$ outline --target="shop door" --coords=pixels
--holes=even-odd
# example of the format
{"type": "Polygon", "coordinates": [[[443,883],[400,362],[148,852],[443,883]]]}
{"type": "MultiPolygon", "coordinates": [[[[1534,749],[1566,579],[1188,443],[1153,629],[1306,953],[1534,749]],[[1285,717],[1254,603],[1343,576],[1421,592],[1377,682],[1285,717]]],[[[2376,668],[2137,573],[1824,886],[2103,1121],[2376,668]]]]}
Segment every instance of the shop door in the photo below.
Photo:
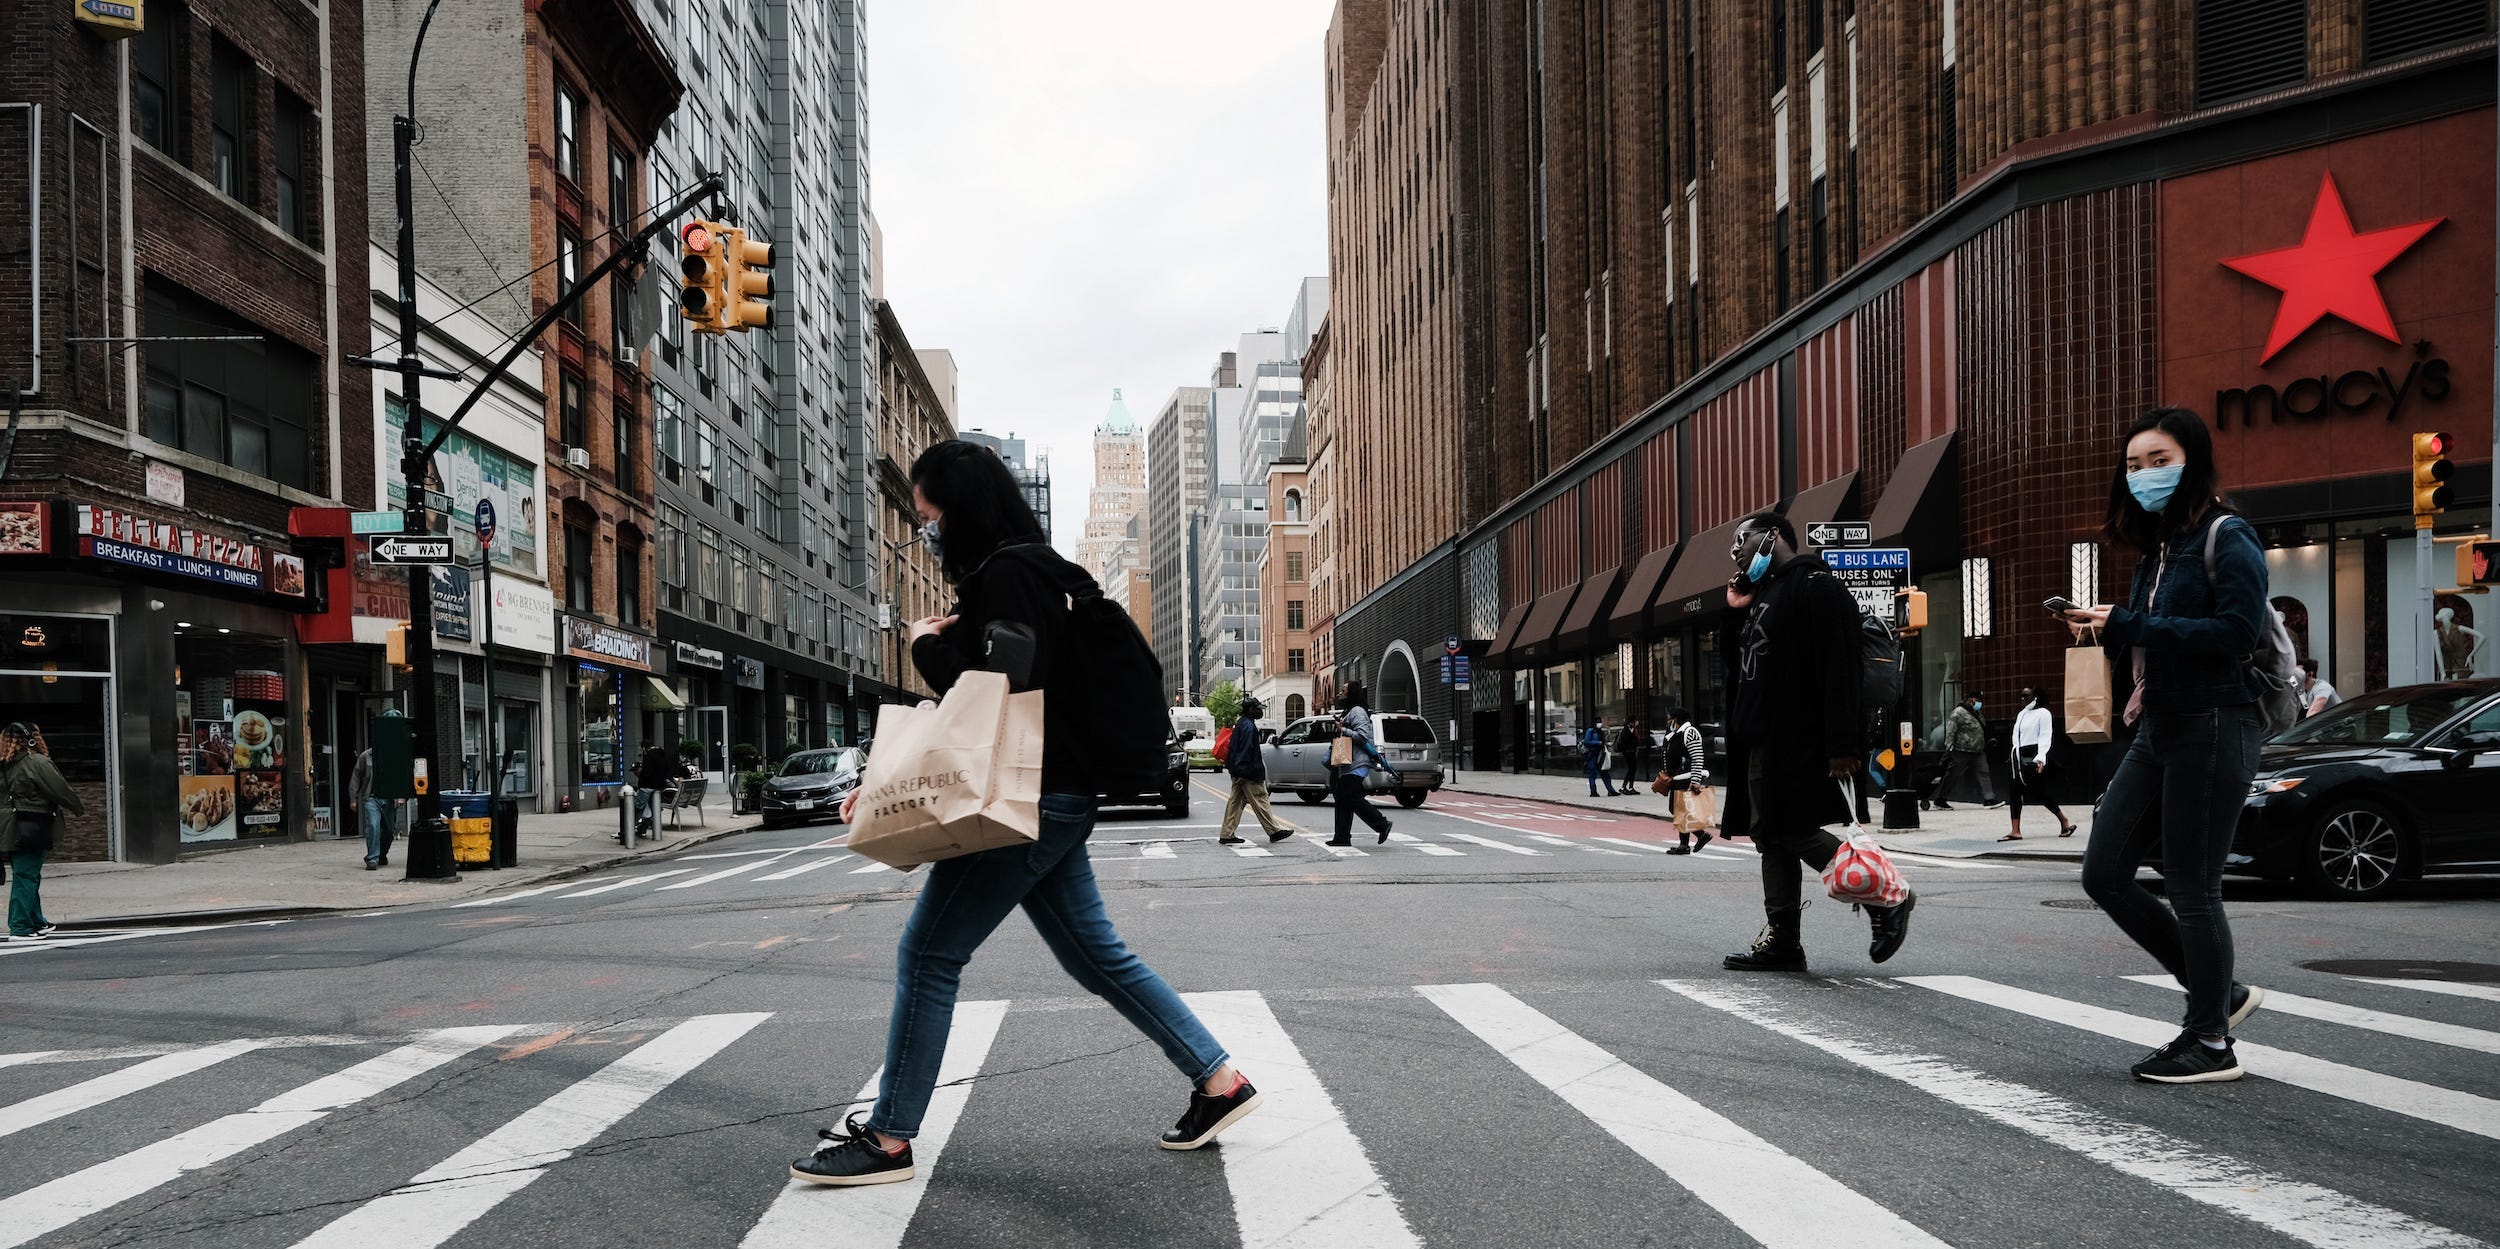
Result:
{"type": "Polygon", "coordinates": [[[728,769],[728,708],[720,705],[692,707],[687,714],[691,717],[697,736],[703,747],[699,768],[715,788],[725,788],[728,769]]]}

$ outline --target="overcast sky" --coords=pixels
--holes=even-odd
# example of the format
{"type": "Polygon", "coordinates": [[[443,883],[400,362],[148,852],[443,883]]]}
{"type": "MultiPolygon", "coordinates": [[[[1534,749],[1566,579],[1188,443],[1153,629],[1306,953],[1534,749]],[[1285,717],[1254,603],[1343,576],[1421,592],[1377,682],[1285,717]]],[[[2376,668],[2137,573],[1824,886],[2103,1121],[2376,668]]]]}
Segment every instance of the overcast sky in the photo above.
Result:
{"type": "Polygon", "coordinates": [[[1241,5],[1153,0],[869,0],[871,205],[884,233],[884,293],[916,348],[950,347],[959,365],[962,425],[1024,436],[1053,457],[1055,544],[1067,551],[1081,534],[1092,469],[1089,437],[1118,386],[1142,427],[1177,385],[1204,385],[1216,356],[1249,329],[1282,326],[1302,276],[1326,273],[1323,50],[1330,0],[1259,0],[1241,5]]]}

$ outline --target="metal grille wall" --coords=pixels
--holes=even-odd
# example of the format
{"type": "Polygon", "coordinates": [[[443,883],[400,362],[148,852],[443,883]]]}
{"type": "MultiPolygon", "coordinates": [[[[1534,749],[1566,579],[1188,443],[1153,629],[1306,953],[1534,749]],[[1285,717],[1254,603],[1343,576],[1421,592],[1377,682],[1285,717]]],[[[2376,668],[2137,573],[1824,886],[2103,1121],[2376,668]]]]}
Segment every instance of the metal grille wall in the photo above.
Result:
{"type": "Polygon", "coordinates": [[[2303,82],[2308,76],[2308,0],[2197,0],[2195,11],[2195,105],[2201,109],[2303,82]]]}
{"type": "Polygon", "coordinates": [[[1894,286],[1871,300],[1852,317],[1862,410],[1860,460],[1861,470],[1860,495],[1871,505],[1880,498],[1908,445],[1906,390],[1904,372],[1903,306],[1901,290],[1894,286]]]}
{"type": "Polygon", "coordinates": [[[2365,0],[2362,14],[2364,61],[2373,65],[2480,38],[2488,29],[2487,0],[2365,0]]]}

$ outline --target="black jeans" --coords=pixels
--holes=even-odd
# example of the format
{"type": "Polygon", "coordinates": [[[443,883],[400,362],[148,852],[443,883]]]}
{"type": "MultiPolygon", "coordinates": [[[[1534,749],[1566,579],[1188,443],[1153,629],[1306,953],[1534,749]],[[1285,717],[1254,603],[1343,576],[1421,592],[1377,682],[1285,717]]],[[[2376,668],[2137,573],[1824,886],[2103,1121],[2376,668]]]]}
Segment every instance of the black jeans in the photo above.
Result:
{"type": "Polygon", "coordinates": [[[2045,809],[2058,818],[2062,825],[2066,820],[2059,806],[2050,796],[2050,776],[2046,772],[2035,771],[2032,764],[2023,761],[2014,767],[2011,780],[2010,806],[2012,820],[2019,822],[2027,800],[2045,809]]]}
{"type": "Polygon", "coordinates": [[[1749,826],[1745,831],[1753,840],[1760,858],[1765,910],[1775,927],[1786,923],[1791,933],[1803,908],[1803,867],[1812,866],[1818,873],[1829,864],[1842,843],[1838,836],[1819,826],[1782,827],[1764,814],[1771,806],[1766,800],[1765,762],[1761,750],[1748,755],[1746,783],[1748,787],[1749,826]]]}
{"type": "Polygon", "coordinates": [[[1333,778],[1332,789],[1335,801],[1334,836],[1336,840],[1348,840],[1353,822],[1358,816],[1375,832],[1386,832],[1390,826],[1386,817],[1366,800],[1366,778],[1341,771],[1333,778]]]}
{"type": "Polygon", "coordinates": [[[1992,777],[1982,752],[1966,751],[1952,751],[1948,753],[1944,774],[1935,792],[1933,801],[1941,805],[1956,797],[1970,801],[1962,783],[1974,777],[1982,804],[1994,801],[1992,777]]]}
{"type": "Polygon", "coordinates": [[[1624,763],[1625,771],[1622,787],[1627,792],[1634,792],[1639,782],[1638,774],[1641,767],[1641,752],[1636,750],[1627,754],[1624,763]]]}
{"type": "Polygon", "coordinates": [[[2099,805],[2085,856],[2082,878],[2086,893],[2188,991],[2185,1026],[2203,1036],[2225,1035],[2235,952],[2222,905],[2222,869],[2257,762],[2261,736],[2256,708],[2242,705],[2196,712],[2147,712],[2099,805]],[[2167,907],[2137,880],[2137,868],[2158,838],[2167,907]]]}

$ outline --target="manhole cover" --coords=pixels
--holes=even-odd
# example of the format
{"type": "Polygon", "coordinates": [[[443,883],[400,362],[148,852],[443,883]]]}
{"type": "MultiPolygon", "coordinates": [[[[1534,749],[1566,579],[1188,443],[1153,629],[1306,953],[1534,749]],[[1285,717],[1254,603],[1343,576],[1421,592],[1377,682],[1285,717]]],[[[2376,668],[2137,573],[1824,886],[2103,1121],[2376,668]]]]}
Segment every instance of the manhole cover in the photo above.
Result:
{"type": "Polygon", "coordinates": [[[2042,905],[2057,909],[2082,910],[2095,910],[2099,909],[2097,904],[2087,898],[2061,898],[2042,899],[2042,905]]]}
{"type": "Polygon", "coordinates": [[[2306,969],[2334,975],[2379,979],[2425,979],[2455,981],[2485,984],[2500,984],[2500,964],[2429,960],[2383,960],[2324,960],[2304,962],[2298,965],[2306,969]]]}

